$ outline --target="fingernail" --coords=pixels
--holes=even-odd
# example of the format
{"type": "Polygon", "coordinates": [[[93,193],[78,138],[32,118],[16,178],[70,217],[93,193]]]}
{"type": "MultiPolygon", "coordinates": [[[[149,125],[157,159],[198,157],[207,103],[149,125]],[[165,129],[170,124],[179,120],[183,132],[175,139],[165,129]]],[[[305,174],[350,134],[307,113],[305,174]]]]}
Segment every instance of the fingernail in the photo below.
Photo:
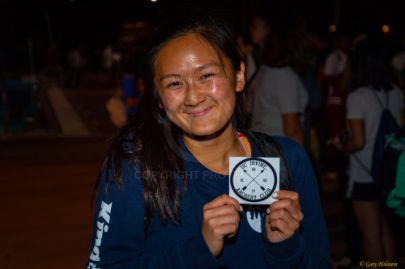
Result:
{"type": "Polygon", "coordinates": [[[271,195],[272,198],[277,199],[278,198],[278,194],[279,193],[275,192],[271,195]]]}
{"type": "Polygon", "coordinates": [[[239,210],[241,212],[243,212],[243,208],[242,205],[240,205],[239,210]]]}
{"type": "Polygon", "coordinates": [[[266,214],[269,214],[270,212],[270,208],[269,206],[266,210],[266,214]]]}

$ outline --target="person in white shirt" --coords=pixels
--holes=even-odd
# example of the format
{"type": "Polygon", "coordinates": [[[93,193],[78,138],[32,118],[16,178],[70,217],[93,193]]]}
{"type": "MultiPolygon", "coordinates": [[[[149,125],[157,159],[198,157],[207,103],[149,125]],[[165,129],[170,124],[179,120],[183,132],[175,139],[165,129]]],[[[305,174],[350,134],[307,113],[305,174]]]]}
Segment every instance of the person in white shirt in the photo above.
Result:
{"type": "Polygon", "coordinates": [[[380,189],[370,174],[372,162],[373,149],[382,112],[384,107],[388,108],[399,125],[404,103],[403,94],[399,87],[392,83],[389,65],[389,60],[387,48],[382,39],[372,37],[360,42],[354,51],[350,62],[352,82],[354,91],[350,93],[347,99],[347,109],[346,118],[351,135],[348,141],[344,144],[336,138],[335,145],[350,156],[348,173],[349,179],[347,191],[347,197],[351,200],[351,204],[363,237],[363,246],[364,260],[371,261],[395,261],[396,253],[394,239],[385,217],[380,189]]]}
{"type": "Polygon", "coordinates": [[[304,34],[296,24],[294,20],[289,22],[274,23],[264,45],[263,63],[254,78],[247,92],[247,104],[248,110],[251,114],[250,129],[256,131],[265,133],[271,135],[282,135],[290,137],[303,144],[303,117],[304,111],[308,102],[308,95],[296,71],[304,59],[302,52],[303,52],[302,38],[304,34]]]}

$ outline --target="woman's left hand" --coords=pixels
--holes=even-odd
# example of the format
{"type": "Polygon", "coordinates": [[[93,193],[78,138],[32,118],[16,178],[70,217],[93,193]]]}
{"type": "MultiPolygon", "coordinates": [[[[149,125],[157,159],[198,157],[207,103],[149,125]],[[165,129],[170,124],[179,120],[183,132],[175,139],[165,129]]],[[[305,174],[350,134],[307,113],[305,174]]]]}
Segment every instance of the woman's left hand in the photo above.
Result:
{"type": "Polygon", "coordinates": [[[265,229],[267,237],[271,242],[275,243],[283,241],[291,237],[295,232],[299,228],[300,224],[304,217],[303,213],[301,211],[301,206],[299,200],[299,196],[297,192],[282,190],[277,192],[277,200],[269,206],[270,213],[266,215],[265,222],[265,229]]]}

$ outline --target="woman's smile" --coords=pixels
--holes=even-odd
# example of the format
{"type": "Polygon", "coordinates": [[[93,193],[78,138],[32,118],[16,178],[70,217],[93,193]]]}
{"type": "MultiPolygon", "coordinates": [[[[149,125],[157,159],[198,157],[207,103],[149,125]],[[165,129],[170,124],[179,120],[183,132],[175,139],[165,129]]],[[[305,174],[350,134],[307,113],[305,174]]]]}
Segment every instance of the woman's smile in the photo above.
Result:
{"type": "Polygon", "coordinates": [[[212,106],[208,106],[210,107],[205,108],[190,110],[192,111],[188,111],[185,113],[194,118],[197,118],[202,117],[206,115],[210,112],[213,107],[212,106]]]}

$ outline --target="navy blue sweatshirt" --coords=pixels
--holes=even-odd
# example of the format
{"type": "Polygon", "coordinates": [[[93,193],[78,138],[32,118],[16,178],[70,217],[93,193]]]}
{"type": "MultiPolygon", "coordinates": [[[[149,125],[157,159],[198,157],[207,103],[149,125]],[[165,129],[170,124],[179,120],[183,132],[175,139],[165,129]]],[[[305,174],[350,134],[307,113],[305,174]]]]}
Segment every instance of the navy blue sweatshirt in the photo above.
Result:
{"type": "MultiPolygon", "coordinates": [[[[96,268],[132,269],[139,268],[230,268],[312,268],[331,268],[328,237],[320,202],[316,180],[308,158],[302,147],[290,139],[282,137],[274,137],[283,148],[295,181],[296,190],[299,194],[304,217],[299,230],[291,238],[279,243],[271,243],[263,232],[264,215],[243,211],[238,233],[234,240],[225,243],[224,248],[219,257],[214,257],[210,252],[201,233],[202,209],[205,204],[222,194],[228,194],[228,176],[218,174],[209,170],[196,160],[183,144],[188,185],[187,190],[182,193],[181,219],[179,224],[162,224],[157,216],[153,216],[145,236],[144,231],[144,204],[140,172],[128,162],[123,164],[123,185],[118,185],[112,182],[105,191],[106,179],[110,180],[111,174],[104,171],[100,184],[95,218],[91,253],[87,265],[87,269],[96,268]]],[[[257,149],[253,148],[252,155],[257,157],[257,149]]]]}

